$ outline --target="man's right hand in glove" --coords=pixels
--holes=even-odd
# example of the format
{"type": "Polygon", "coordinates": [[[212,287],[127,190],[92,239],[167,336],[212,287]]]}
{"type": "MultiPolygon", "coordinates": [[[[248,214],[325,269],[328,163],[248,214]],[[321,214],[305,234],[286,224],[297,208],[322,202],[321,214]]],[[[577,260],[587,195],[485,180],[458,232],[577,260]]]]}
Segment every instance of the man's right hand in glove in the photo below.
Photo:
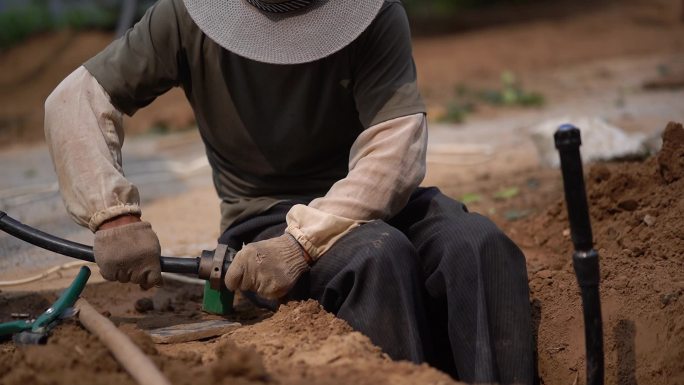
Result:
{"type": "Polygon", "coordinates": [[[100,269],[101,274],[105,279],[124,283],[129,282],[139,284],[144,290],[162,283],[160,263],[160,245],[157,236],[151,227],[150,223],[142,221],[136,216],[127,215],[116,218],[101,225],[95,233],[94,248],[95,261],[100,269]]]}

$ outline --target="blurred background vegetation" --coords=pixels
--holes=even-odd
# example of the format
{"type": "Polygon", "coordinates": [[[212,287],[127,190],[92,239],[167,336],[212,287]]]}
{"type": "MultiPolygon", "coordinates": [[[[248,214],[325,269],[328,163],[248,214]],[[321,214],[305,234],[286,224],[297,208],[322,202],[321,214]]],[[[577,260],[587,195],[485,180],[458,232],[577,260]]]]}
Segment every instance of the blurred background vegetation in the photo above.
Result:
{"type": "MultiPolygon", "coordinates": [[[[137,20],[155,0],[0,0],[0,50],[11,46],[33,34],[62,28],[114,30],[124,28],[121,24],[121,19],[137,20]]],[[[578,3],[586,3],[592,0],[410,0],[403,0],[411,21],[414,34],[427,34],[447,32],[490,24],[533,18],[535,13],[544,12],[544,6],[548,5],[549,9],[558,10],[558,3],[564,3],[576,7],[578,3]]]]}
{"type": "Polygon", "coordinates": [[[404,5],[408,12],[414,35],[436,34],[496,25],[505,23],[529,21],[535,19],[564,17],[576,12],[582,12],[589,6],[596,6],[611,0],[403,0],[404,5]]]}
{"type": "Polygon", "coordinates": [[[125,6],[132,6],[133,19],[137,20],[142,14],[155,1],[151,0],[139,0],[135,1],[121,0],[0,0],[0,49],[7,48],[36,33],[65,28],[77,29],[92,29],[115,30],[118,26],[123,13],[131,13],[124,10],[125,6]]]}

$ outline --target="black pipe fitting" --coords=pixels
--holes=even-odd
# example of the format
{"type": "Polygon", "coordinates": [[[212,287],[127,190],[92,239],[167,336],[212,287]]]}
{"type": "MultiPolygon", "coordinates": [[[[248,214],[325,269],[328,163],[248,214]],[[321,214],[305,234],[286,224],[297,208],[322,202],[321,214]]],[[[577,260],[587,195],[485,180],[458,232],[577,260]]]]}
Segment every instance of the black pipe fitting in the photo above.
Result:
{"type": "Polygon", "coordinates": [[[581,292],[585,332],[586,364],[587,385],[602,385],[604,381],[604,362],[602,320],[599,288],[600,280],[599,255],[597,251],[593,249],[593,238],[583,173],[583,167],[579,148],[581,144],[581,133],[577,127],[568,124],[560,126],[554,135],[555,145],[559,152],[563,179],[566,204],[571,231],[571,236],[575,251],[573,255],[573,265],[581,292]]]}
{"type": "Polygon", "coordinates": [[[559,152],[564,185],[565,197],[571,230],[571,235],[575,250],[586,251],[592,249],[593,245],[592,233],[583,174],[583,167],[579,148],[581,144],[580,130],[574,126],[567,124],[559,127],[554,136],[556,148],[559,152]]]}
{"type": "Polygon", "coordinates": [[[583,316],[585,328],[586,360],[586,367],[587,385],[602,385],[604,377],[604,357],[603,344],[602,321],[599,286],[600,279],[599,262],[599,254],[593,249],[588,252],[575,252],[573,256],[573,265],[581,291],[581,295],[583,308],[583,316]]]}

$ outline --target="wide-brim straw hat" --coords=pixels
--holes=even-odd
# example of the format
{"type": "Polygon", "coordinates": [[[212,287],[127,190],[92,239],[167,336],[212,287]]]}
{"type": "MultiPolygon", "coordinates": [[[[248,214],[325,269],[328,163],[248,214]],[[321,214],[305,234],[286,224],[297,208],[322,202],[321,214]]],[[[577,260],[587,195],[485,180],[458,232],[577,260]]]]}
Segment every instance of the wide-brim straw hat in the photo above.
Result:
{"type": "Polygon", "coordinates": [[[256,61],[277,64],[296,64],[314,61],[328,56],[342,49],[356,39],[371,23],[378,13],[384,0],[183,0],[191,17],[202,31],[211,39],[226,49],[239,55],[256,61]]]}

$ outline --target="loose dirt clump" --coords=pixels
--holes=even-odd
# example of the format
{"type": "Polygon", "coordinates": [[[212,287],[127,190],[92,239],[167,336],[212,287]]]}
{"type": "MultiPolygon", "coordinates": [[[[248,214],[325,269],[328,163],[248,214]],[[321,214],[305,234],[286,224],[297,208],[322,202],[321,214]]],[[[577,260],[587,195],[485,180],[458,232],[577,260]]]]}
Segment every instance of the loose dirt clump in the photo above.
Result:
{"type": "Polygon", "coordinates": [[[666,183],[671,183],[684,177],[684,129],[681,124],[671,122],[666,128],[663,134],[663,147],[658,156],[658,162],[660,174],[666,183]]]}
{"type": "Polygon", "coordinates": [[[267,370],[282,383],[293,384],[358,384],[362,385],[393,384],[455,384],[449,376],[425,365],[417,365],[406,362],[394,362],[365,336],[353,330],[346,322],[323,310],[317,302],[310,300],[305,302],[297,302],[282,306],[271,318],[256,324],[238,329],[227,336],[239,346],[251,346],[262,356],[267,370]]]}
{"type": "Polygon", "coordinates": [[[215,351],[217,358],[216,362],[213,363],[211,372],[214,379],[218,381],[225,378],[234,377],[240,377],[248,380],[260,382],[267,382],[271,379],[265,368],[261,357],[252,348],[244,349],[240,348],[236,345],[231,340],[227,339],[220,344],[215,351]]]}
{"type": "MultiPolygon", "coordinates": [[[[663,149],[657,156],[640,163],[616,163],[595,165],[588,173],[587,188],[595,245],[600,254],[607,384],[677,384],[684,383],[684,219],[684,174],[684,127],[671,123],[663,135],[663,149]]],[[[577,284],[571,264],[572,249],[565,205],[559,201],[542,214],[520,222],[515,240],[523,244],[533,244],[529,264],[531,290],[538,331],[538,348],[540,373],[545,384],[572,383],[577,377],[582,384],[584,377],[584,343],[581,307],[577,284]]]]}
{"type": "Polygon", "coordinates": [[[8,366],[0,372],[0,384],[7,385],[46,384],[136,384],[121,368],[108,351],[97,339],[75,323],[69,322],[56,328],[45,346],[7,347],[0,352],[0,361],[8,366]]]}

